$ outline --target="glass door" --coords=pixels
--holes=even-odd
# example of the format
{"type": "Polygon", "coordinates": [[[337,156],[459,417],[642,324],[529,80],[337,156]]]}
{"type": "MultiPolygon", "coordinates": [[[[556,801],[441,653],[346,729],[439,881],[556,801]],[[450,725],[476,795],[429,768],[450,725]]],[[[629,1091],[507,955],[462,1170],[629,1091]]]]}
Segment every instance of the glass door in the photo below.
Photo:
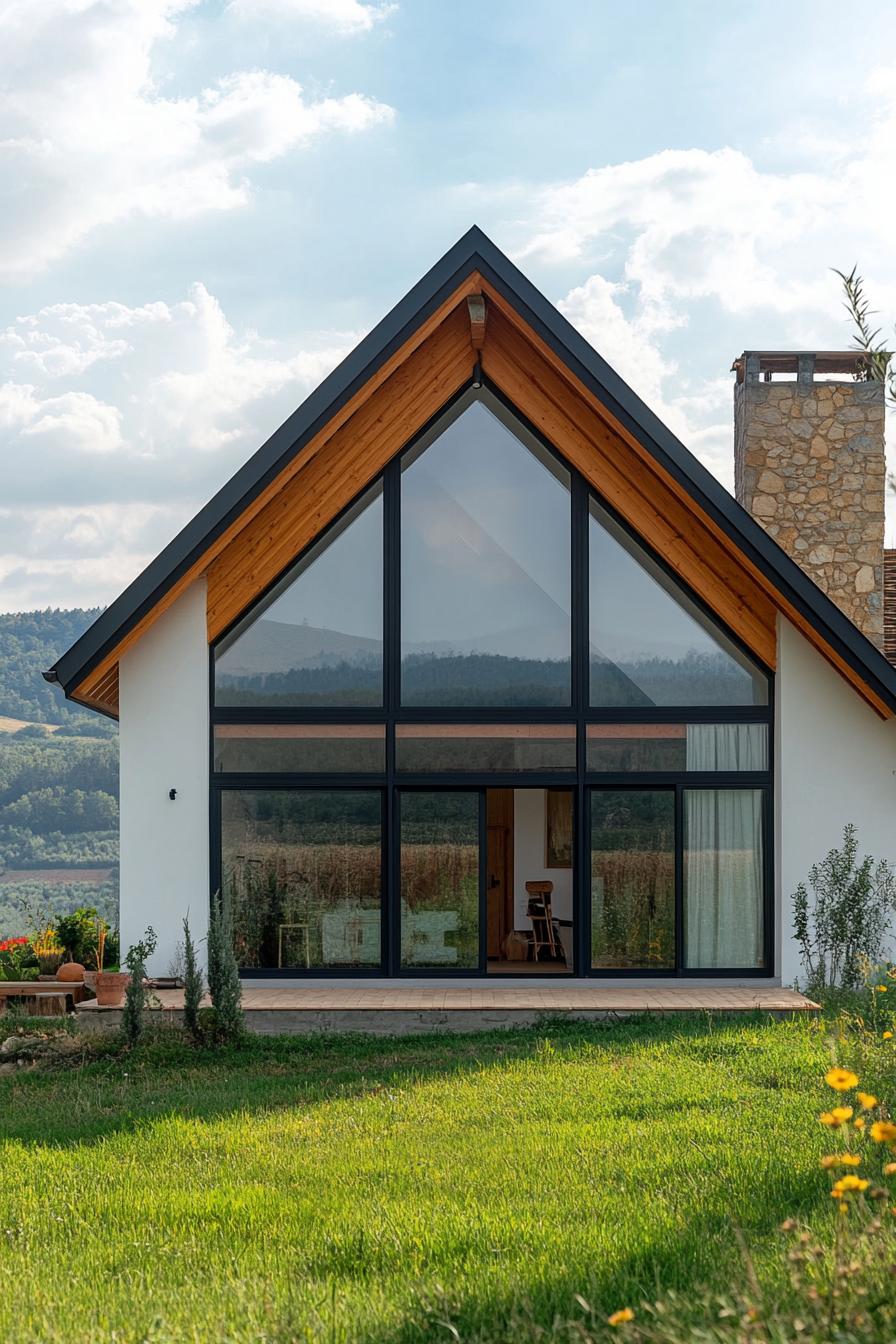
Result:
{"type": "Polygon", "coordinates": [[[400,968],[402,972],[478,973],[485,970],[483,850],[484,794],[481,789],[400,789],[398,797],[399,855],[399,912],[400,968]]]}
{"type": "Polygon", "coordinates": [[[591,789],[589,802],[591,969],[598,971],[660,971],[676,968],[676,856],[675,833],[676,802],[674,788],[650,789],[591,789]]]}

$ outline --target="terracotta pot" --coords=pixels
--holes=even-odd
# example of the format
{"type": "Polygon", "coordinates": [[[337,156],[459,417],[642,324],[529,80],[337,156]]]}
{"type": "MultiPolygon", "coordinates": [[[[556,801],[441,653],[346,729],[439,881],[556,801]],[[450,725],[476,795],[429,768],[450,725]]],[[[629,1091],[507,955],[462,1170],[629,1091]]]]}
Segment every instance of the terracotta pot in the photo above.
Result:
{"type": "Polygon", "coordinates": [[[59,966],[56,975],[57,980],[65,982],[82,982],[84,978],[85,969],[83,965],[73,962],[66,962],[59,966]]]}
{"type": "Polygon", "coordinates": [[[123,972],[97,972],[95,990],[97,1002],[100,1006],[120,1006],[123,1002],[125,991],[130,979],[130,974],[123,972]]]}

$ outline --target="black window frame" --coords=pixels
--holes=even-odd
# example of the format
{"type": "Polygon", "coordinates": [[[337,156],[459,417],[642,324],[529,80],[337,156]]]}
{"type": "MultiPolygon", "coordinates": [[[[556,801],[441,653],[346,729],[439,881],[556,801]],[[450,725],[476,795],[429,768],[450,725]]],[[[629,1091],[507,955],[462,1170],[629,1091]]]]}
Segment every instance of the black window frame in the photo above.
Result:
{"type": "MultiPolygon", "coordinates": [[[[383,706],[215,706],[215,648],[283,578],[305,554],[295,555],[265,590],[209,647],[210,896],[221,887],[221,793],[226,789],[381,789],[383,822],[383,938],[381,967],[360,970],[244,968],[246,979],[487,977],[487,969],[400,969],[398,793],[402,789],[480,790],[480,907],[484,899],[485,831],[484,791],[488,788],[572,788],[574,796],[574,974],[576,978],[670,980],[771,978],[774,974],[774,767],[775,675],[676,573],[653,548],[503,394],[477,371],[477,380],[460,389],[380,472],[383,486],[383,706]],[[439,432],[439,424],[479,398],[501,410],[501,419],[535,439],[570,475],[571,704],[567,707],[433,707],[401,705],[400,570],[400,494],[402,459],[439,432]],[[590,495],[755,666],[769,687],[766,704],[733,706],[594,707],[590,706],[589,589],[588,525],[590,495]],[[590,792],[593,788],[644,790],[673,787],[676,797],[676,965],[674,969],[591,969],[590,792]],[[686,788],[747,788],[764,790],[764,965],[756,968],[687,968],[683,966],[682,791],[686,788]],[[588,723],[760,723],[768,725],[768,768],[761,772],[596,772],[586,770],[586,731],[588,723]],[[573,724],[577,733],[575,771],[502,773],[452,772],[413,773],[396,770],[395,727],[397,723],[476,723],[573,724]],[[214,726],[223,723],[385,724],[386,737],[384,772],[225,774],[214,769],[214,726]]],[[[333,522],[338,522],[373,486],[369,480],[333,522]]],[[[321,543],[322,532],[304,550],[321,543]]],[[[483,920],[479,939],[487,937],[483,920]]]]}

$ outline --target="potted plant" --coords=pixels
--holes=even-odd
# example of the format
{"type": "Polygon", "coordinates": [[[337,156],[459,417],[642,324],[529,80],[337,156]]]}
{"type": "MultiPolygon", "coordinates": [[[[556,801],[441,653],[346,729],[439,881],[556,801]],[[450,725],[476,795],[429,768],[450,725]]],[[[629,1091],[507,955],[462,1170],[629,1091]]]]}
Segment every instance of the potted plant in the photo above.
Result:
{"type": "Polygon", "coordinates": [[[130,974],[119,970],[113,971],[96,972],[94,988],[97,1002],[100,1006],[122,1006],[126,989],[130,981],[130,974]]]}
{"type": "Polygon", "coordinates": [[[98,976],[104,973],[104,959],[108,928],[104,920],[98,919],[96,925],[96,944],[93,954],[95,962],[95,970],[85,970],[84,977],[84,983],[95,992],[98,976]]]}

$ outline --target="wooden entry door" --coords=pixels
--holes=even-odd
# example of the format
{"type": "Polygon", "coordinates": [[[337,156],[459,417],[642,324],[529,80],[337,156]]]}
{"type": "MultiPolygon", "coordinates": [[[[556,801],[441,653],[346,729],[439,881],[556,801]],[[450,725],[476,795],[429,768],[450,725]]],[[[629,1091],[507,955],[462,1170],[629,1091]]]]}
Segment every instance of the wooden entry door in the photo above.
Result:
{"type": "Polygon", "coordinates": [[[487,958],[500,960],[504,954],[504,942],[513,925],[513,789],[487,789],[486,794],[487,845],[486,884],[487,912],[487,958]]]}

